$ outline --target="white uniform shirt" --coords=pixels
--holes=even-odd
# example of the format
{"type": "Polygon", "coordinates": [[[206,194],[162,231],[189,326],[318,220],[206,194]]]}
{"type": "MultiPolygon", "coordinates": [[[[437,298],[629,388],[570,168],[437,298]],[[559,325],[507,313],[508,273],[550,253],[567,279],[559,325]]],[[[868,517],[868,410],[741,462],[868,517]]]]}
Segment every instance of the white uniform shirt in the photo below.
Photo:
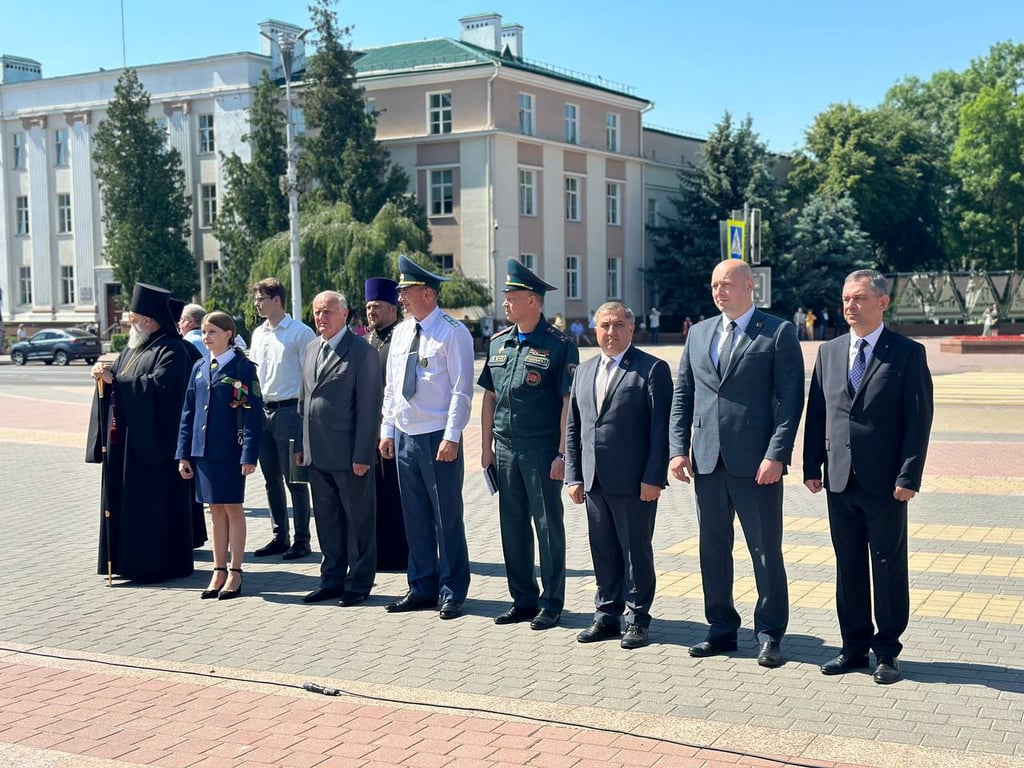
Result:
{"type": "Polygon", "coordinates": [[[418,355],[408,353],[416,331],[416,320],[410,316],[398,324],[392,334],[382,412],[381,438],[394,438],[397,429],[409,435],[419,435],[444,430],[444,440],[458,442],[470,418],[474,383],[474,355],[472,335],[462,323],[436,308],[420,322],[421,332],[418,355]],[[417,386],[411,402],[406,400],[402,392],[407,365],[417,365],[417,386]]]}
{"type": "Polygon", "coordinates": [[[276,327],[271,327],[267,320],[255,328],[252,335],[249,357],[257,366],[257,375],[265,402],[271,403],[298,398],[301,382],[303,352],[307,344],[315,338],[315,334],[309,327],[286,314],[276,327]]]}

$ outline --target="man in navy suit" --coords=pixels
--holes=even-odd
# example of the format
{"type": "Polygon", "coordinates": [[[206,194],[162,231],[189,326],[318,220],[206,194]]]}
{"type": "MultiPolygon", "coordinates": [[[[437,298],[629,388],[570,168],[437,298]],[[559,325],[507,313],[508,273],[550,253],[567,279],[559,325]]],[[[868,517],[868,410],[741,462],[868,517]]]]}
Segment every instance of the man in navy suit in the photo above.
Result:
{"type": "Polygon", "coordinates": [[[843,288],[843,315],[851,330],[820,347],[811,382],[804,438],[804,483],[813,494],[823,489],[822,466],[837,573],[836,605],[843,643],[840,655],[820,667],[823,674],[837,675],[868,666],[868,648],[876,653],[875,683],[895,683],[900,676],[897,658],[903,647],[899,638],[909,622],[909,600],[907,503],[920,489],[933,413],[932,382],[923,346],[885,328],[882,315],[890,302],[886,277],[873,270],[858,270],[848,275],[843,288]],[[877,631],[872,623],[872,581],[874,589],[874,614],[877,631]]]}
{"type": "Polygon", "coordinates": [[[772,668],[784,663],[780,644],[788,624],[789,610],[787,577],[782,556],[782,478],[791,459],[792,450],[803,407],[804,366],[796,330],[792,323],[756,310],[752,302],[754,282],[750,267],[739,259],[719,263],[712,273],[712,296],[722,315],[697,323],[689,333],[679,368],[671,421],[671,472],[684,483],[694,479],[699,535],[700,561],[706,618],[710,625],[707,639],[689,649],[690,656],[705,657],[736,649],[740,619],[732,600],[734,519],[738,515],[752,560],[758,598],[754,613],[754,629],[760,646],[758,664],[772,668]]]}
{"type": "Polygon", "coordinates": [[[597,586],[594,622],[576,637],[581,644],[621,636],[620,617],[628,610],[627,627],[620,644],[630,650],[649,644],[650,610],[656,586],[652,541],[658,499],[667,482],[668,456],[668,421],[672,396],[671,372],[667,363],[631,345],[636,321],[631,310],[618,302],[607,302],[595,312],[596,335],[602,354],[581,364],[572,385],[566,430],[566,481],[571,499],[577,504],[586,503],[590,544],[597,586]]]}
{"type": "Polygon", "coordinates": [[[346,299],[338,292],[324,291],[312,300],[313,317],[320,337],[309,342],[303,355],[299,410],[302,430],[301,451],[296,460],[311,466],[310,481],[318,538],[323,556],[320,587],[303,597],[304,602],[317,602],[341,596],[341,606],[353,606],[365,601],[374,583],[376,571],[375,477],[376,437],[383,390],[377,353],[365,340],[347,330],[348,311],[346,299]]]}

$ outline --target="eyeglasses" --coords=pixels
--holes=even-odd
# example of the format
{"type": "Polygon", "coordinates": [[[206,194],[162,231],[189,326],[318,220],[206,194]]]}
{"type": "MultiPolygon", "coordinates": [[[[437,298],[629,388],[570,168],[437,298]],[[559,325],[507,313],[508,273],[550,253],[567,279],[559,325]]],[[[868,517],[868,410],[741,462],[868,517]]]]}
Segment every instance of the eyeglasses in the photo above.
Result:
{"type": "Polygon", "coordinates": [[[253,298],[253,304],[259,304],[270,299],[271,297],[263,295],[255,295],[253,298]]]}

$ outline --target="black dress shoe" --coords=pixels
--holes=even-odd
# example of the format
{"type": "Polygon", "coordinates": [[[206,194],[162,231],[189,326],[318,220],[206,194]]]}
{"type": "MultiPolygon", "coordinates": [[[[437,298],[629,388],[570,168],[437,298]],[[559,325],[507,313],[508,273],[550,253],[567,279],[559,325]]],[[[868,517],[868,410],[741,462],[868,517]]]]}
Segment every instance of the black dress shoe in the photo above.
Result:
{"type": "Polygon", "coordinates": [[[422,610],[434,610],[437,606],[437,600],[418,596],[410,591],[399,601],[386,605],[385,610],[391,613],[399,613],[422,610]]]}
{"type": "Polygon", "coordinates": [[[254,556],[259,557],[264,557],[284,553],[290,548],[287,539],[281,539],[275,538],[268,544],[254,551],[254,556]]]}
{"type": "Polygon", "coordinates": [[[624,649],[636,649],[649,645],[649,628],[640,626],[634,623],[629,623],[619,645],[624,649]]]}
{"type": "Polygon", "coordinates": [[[877,656],[877,665],[873,674],[873,679],[876,684],[891,684],[897,682],[901,677],[898,662],[896,658],[892,656],[877,656]]]}
{"type": "Polygon", "coordinates": [[[311,554],[311,550],[309,546],[304,544],[294,544],[283,553],[282,558],[284,560],[293,560],[305,557],[311,554]]]}
{"type": "MultiPolygon", "coordinates": [[[[208,599],[217,599],[221,590],[226,582],[226,576],[225,581],[221,583],[220,587],[213,589],[206,589],[201,592],[201,599],[205,600],[208,599]]],[[[227,567],[214,567],[213,570],[227,572],[227,567]]]]}
{"type": "Polygon", "coordinates": [[[216,598],[221,601],[236,598],[242,595],[242,569],[230,568],[230,572],[239,574],[239,581],[237,589],[228,591],[230,590],[221,589],[216,598]]]}
{"type": "Polygon", "coordinates": [[[560,620],[560,612],[552,611],[548,609],[542,609],[530,623],[531,630],[545,630],[556,626],[560,620]]]}
{"type": "Polygon", "coordinates": [[[784,660],[781,651],[780,642],[772,640],[767,640],[761,644],[760,650],[757,658],[757,662],[761,667],[773,668],[781,666],[784,660]]]}
{"type": "Polygon", "coordinates": [[[493,621],[496,625],[504,625],[531,621],[538,615],[538,608],[524,609],[514,605],[504,613],[494,618],[493,621]]]}
{"type": "Polygon", "coordinates": [[[332,587],[321,587],[303,596],[302,600],[306,603],[311,603],[320,602],[336,598],[345,594],[343,589],[332,587]]]}
{"type": "Polygon", "coordinates": [[[691,657],[702,658],[737,650],[737,641],[721,638],[717,639],[708,639],[689,648],[688,652],[691,657]]]}
{"type": "Polygon", "coordinates": [[[606,639],[617,638],[621,636],[621,628],[618,621],[612,622],[607,622],[595,621],[577,635],[577,641],[581,643],[590,643],[606,639]]]}
{"type": "Polygon", "coordinates": [[[840,653],[839,655],[822,665],[820,669],[823,675],[835,675],[844,674],[857,669],[863,669],[869,667],[869,660],[867,655],[848,655],[844,653],[840,653]]]}
{"type": "Polygon", "coordinates": [[[349,607],[357,605],[366,601],[368,597],[368,593],[362,593],[350,591],[345,591],[342,596],[339,605],[343,607],[349,607]]]}
{"type": "Polygon", "coordinates": [[[463,611],[462,602],[449,598],[442,603],[439,613],[439,617],[444,620],[448,620],[457,618],[462,615],[463,611]]]}

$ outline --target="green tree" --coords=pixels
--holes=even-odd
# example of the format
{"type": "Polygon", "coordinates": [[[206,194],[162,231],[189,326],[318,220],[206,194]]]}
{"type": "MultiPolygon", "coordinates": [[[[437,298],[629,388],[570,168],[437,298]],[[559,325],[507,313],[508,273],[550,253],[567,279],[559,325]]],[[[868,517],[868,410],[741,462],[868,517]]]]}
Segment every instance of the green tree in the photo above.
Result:
{"type": "Polygon", "coordinates": [[[126,295],[130,295],[136,282],[141,281],[167,288],[177,297],[190,298],[198,291],[198,269],[187,243],[190,233],[191,205],[185,189],[185,177],[179,152],[168,146],[164,132],[149,115],[150,97],[133,69],[125,69],[116,82],[114,99],[108,105],[106,117],[96,129],[93,155],[102,201],[102,220],[105,230],[104,257],[113,268],[115,277],[122,285],[126,295]]]}
{"type": "Polygon", "coordinates": [[[1005,82],[994,86],[984,86],[976,97],[962,108],[960,131],[952,156],[953,167],[960,175],[964,189],[972,202],[964,218],[964,228],[978,244],[976,254],[988,268],[1020,268],[1022,229],[1024,219],[1024,98],[1005,82]]]}
{"type": "MultiPolygon", "coordinates": [[[[304,151],[300,160],[301,177],[308,191],[306,196],[329,203],[343,202],[350,207],[357,221],[371,222],[386,202],[396,203],[408,216],[419,207],[405,197],[410,181],[403,169],[391,163],[389,152],[376,139],[376,114],[366,111],[364,89],[356,84],[353,51],[344,41],[349,36],[350,28],[338,26],[337,16],[333,9],[337,0],[315,0],[310,10],[318,36],[318,51],[307,63],[304,93],[304,114],[308,132],[303,141],[304,151]]],[[[425,229],[425,220],[418,220],[425,229]]]]}
{"type": "Polygon", "coordinates": [[[220,268],[214,280],[207,306],[227,311],[234,316],[246,316],[251,323],[256,319],[247,291],[250,282],[252,265],[258,255],[263,240],[288,228],[288,200],[282,189],[281,180],[287,171],[285,117],[280,107],[281,91],[264,70],[256,90],[250,113],[250,132],[242,138],[250,146],[251,160],[245,163],[237,153],[221,157],[226,186],[215,227],[220,247],[220,268]]]}
{"type": "Polygon", "coordinates": [[[835,197],[814,195],[800,211],[793,228],[791,249],[779,255],[773,281],[774,306],[782,310],[786,316],[799,306],[834,309],[840,302],[844,279],[852,271],[870,266],[874,252],[870,240],[859,224],[855,204],[849,196],[835,197]]]}
{"type": "Polygon", "coordinates": [[[771,223],[779,203],[779,192],[773,170],[773,159],[754,131],[750,116],[734,126],[732,116],[727,111],[704,146],[698,163],[685,166],[679,173],[679,193],[669,200],[673,211],[654,232],[659,239],[654,267],[647,276],[658,306],[666,313],[694,316],[715,311],[708,289],[711,273],[721,257],[719,221],[728,218],[731,211],[743,209],[745,203],[762,210],[764,257],[770,258],[773,246],[771,223]]]}
{"type": "MultiPolygon", "coordinates": [[[[308,317],[313,297],[321,290],[330,289],[342,292],[352,307],[360,307],[363,302],[364,281],[370,276],[397,276],[397,256],[404,254],[426,267],[437,268],[437,262],[428,254],[429,238],[414,219],[406,215],[397,204],[386,203],[371,223],[357,221],[347,203],[336,204],[303,209],[300,231],[300,250],[303,255],[302,284],[305,290],[303,317],[308,317]]],[[[252,276],[277,277],[286,285],[290,284],[289,263],[289,236],[285,231],[263,242],[260,256],[253,265],[252,276]]],[[[483,286],[460,275],[454,275],[451,283],[446,283],[441,292],[442,306],[465,306],[489,303],[490,298],[483,286]]]]}

